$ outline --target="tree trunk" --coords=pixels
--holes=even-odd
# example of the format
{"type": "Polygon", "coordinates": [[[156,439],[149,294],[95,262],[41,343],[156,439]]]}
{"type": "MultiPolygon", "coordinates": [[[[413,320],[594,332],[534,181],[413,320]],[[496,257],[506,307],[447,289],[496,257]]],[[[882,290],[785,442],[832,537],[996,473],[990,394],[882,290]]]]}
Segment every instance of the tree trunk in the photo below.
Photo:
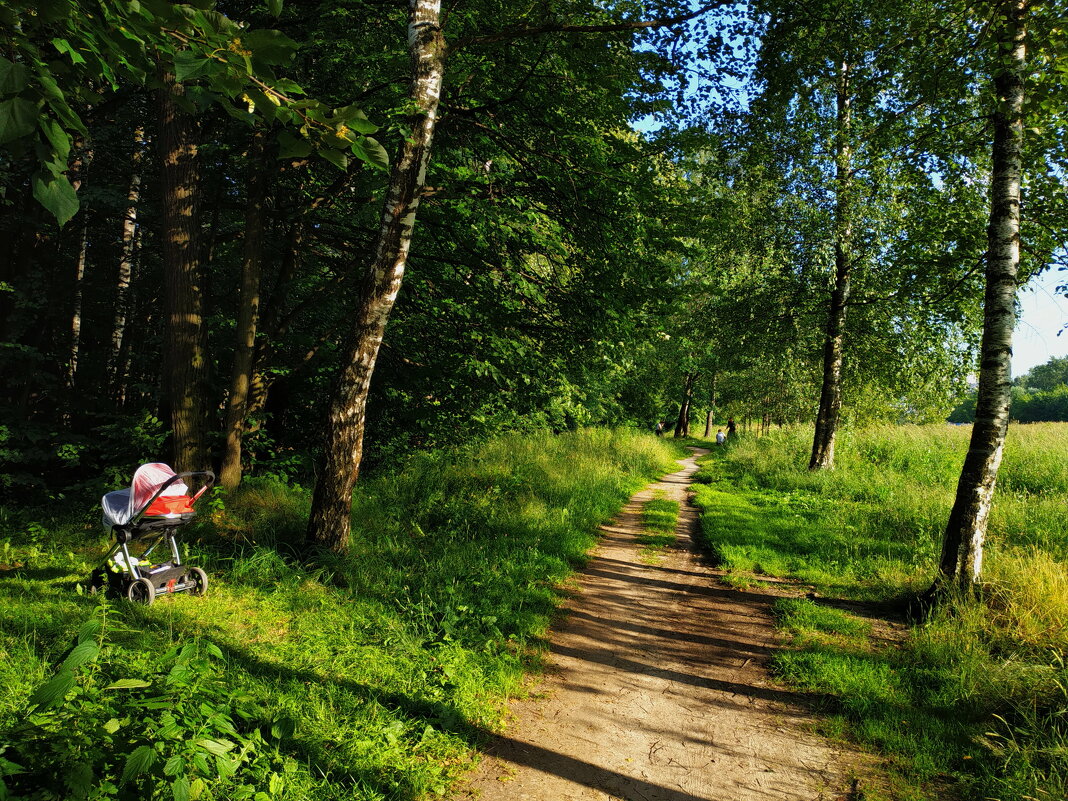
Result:
{"type": "Polygon", "coordinates": [[[690,409],[692,401],[693,387],[697,374],[693,372],[688,372],[685,377],[683,397],[677,422],[674,433],[674,437],[679,438],[689,435],[689,427],[690,409]]]}
{"type": "Polygon", "coordinates": [[[83,208],[83,222],[80,238],[79,255],[76,262],[71,330],[71,344],[67,376],[67,384],[70,389],[74,388],[80,352],[81,340],[83,293],[83,286],[87,260],[88,248],[88,225],[87,216],[83,208]]]}
{"type": "Polygon", "coordinates": [[[706,415],[706,422],[703,437],[705,439],[709,439],[711,435],[711,430],[713,423],[714,411],[714,407],[710,407],[706,415]]]}
{"type": "Polygon", "coordinates": [[[266,151],[263,133],[256,133],[248,157],[249,168],[248,191],[242,261],[242,275],[232,372],[224,425],[225,447],[218,481],[222,487],[229,490],[239,486],[242,474],[242,442],[252,377],[259,309],[265,221],[265,209],[269,180],[268,165],[263,162],[266,151]]]}
{"type": "Polygon", "coordinates": [[[843,346],[850,291],[852,252],[851,163],[850,124],[851,120],[850,99],[850,64],[844,62],[840,65],[837,90],[836,155],[835,262],[835,283],[832,293],[825,336],[823,380],[809,469],[827,469],[833,467],[835,439],[840,418],[842,369],[844,358],[843,346]]]}
{"type": "Polygon", "coordinates": [[[199,272],[199,248],[196,213],[198,182],[197,148],[193,138],[192,120],[179,109],[174,99],[185,91],[170,74],[163,74],[163,87],[159,92],[159,149],[161,176],[165,331],[163,386],[163,403],[170,411],[174,467],[177,472],[204,469],[208,464],[204,435],[205,418],[204,381],[206,366],[203,317],[203,303],[199,272]]]}
{"type": "Polygon", "coordinates": [[[345,344],[343,365],[328,414],[324,447],[306,538],[308,543],[341,551],[349,541],[352,490],[358,475],[362,451],[369,385],[388,318],[400,288],[430,155],[444,71],[445,44],[440,25],[440,0],[410,0],[408,36],[412,75],[411,101],[418,113],[409,120],[409,130],[392,169],[373,259],[360,286],[352,329],[345,344]]]}
{"type": "Polygon", "coordinates": [[[1009,418],[1011,375],[1012,334],[1015,322],[1015,301],[1020,250],[1020,210],[1024,116],[1024,77],[1026,65],[1026,8],[1024,0],[1007,0],[998,4],[998,16],[1004,16],[998,42],[1000,60],[993,81],[998,105],[992,116],[993,136],[984,321],[976,415],[969,445],[946,530],[935,588],[952,585],[969,590],[980,577],[984,539],[1009,418]]]}
{"type": "Polygon", "coordinates": [[[139,127],[134,131],[134,145],[131,157],[131,176],[128,190],[127,205],[123,220],[120,258],[115,298],[115,308],[108,371],[109,380],[113,397],[120,397],[124,394],[121,388],[124,378],[121,368],[123,363],[123,347],[129,308],[129,298],[137,240],[137,215],[140,196],[142,149],[144,137],[143,129],[139,127]]]}

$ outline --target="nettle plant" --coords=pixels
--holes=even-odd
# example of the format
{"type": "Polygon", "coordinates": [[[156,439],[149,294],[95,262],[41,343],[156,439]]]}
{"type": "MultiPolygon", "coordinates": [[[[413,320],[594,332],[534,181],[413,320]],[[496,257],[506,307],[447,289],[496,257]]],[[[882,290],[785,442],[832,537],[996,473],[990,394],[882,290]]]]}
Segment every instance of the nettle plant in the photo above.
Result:
{"type": "Polygon", "coordinates": [[[224,799],[263,801],[279,797],[297,763],[280,752],[281,742],[293,736],[294,722],[287,717],[270,718],[252,696],[226,685],[221,665],[223,654],[214,643],[199,641],[176,646],[164,655],[155,670],[144,678],[117,678],[104,658],[109,648],[105,639],[108,605],[104,601],[80,629],[75,644],[50,680],[30,695],[26,718],[7,733],[0,748],[0,799],[86,799],[134,798],[185,801],[224,799]]]}

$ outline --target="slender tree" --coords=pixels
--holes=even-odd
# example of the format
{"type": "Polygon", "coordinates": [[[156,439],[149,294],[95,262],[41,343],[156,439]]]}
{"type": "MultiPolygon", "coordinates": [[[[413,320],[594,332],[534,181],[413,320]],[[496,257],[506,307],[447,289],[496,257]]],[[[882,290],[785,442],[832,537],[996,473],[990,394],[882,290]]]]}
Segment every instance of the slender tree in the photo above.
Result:
{"type": "Polygon", "coordinates": [[[980,576],[987,523],[1008,425],[1011,396],[1011,360],[1018,270],[1020,262],[1020,223],[1023,158],[1025,79],[1027,60],[1027,0],[1000,0],[993,5],[997,55],[992,80],[996,103],[991,119],[993,133],[984,317],[976,417],[944,538],[936,586],[954,585],[968,590],[980,576]]]}

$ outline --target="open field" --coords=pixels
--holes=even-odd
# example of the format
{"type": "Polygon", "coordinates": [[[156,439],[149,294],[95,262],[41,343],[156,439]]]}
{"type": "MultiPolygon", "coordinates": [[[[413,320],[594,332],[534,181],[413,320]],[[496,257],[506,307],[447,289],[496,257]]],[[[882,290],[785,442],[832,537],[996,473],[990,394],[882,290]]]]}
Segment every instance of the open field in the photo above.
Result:
{"type": "Polygon", "coordinates": [[[707,545],[737,586],[760,580],[761,575],[792,577],[813,591],[810,597],[780,603],[781,624],[802,649],[779,659],[779,674],[794,684],[825,695],[833,713],[826,732],[866,742],[896,762],[900,784],[887,792],[894,798],[936,798],[949,791],[1000,799],[1062,799],[1068,791],[1068,598],[1068,424],[1036,424],[1011,428],[990,525],[981,599],[954,599],[923,625],[889,627],[880,618],[893,617],[900,601],[930,585],[969,432],[966,428],[945,426],[882,428],[845,434],[840,440],[836,470],[815,475],[805,469],[810,433],[807,429],[746,438],[714,451],[700,477],[706,483],[697,491],[707,545]]]}

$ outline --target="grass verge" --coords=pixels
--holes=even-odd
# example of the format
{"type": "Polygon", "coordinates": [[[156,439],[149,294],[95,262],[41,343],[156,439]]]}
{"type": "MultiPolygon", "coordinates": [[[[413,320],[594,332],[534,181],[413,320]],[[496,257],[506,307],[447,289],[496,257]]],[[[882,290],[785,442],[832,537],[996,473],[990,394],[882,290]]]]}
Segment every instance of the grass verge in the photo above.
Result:
{"type": "Polygon", "coordinates": [[[623,431],[590,430],[564,435],[507,436],[462,453],[422,454],[397,471],[360,483],[353,505],[353,541],[348,555],[311,558],[301,545],[309,493],[269,481],[253,480],[219,504],[213,518],[183,529],[191,563],[206,567],[213,583],[206,597],[175,596],[146,607],[80,596],[75,589],[107,545],[94,508],[74,517],[11,509],[0,510],[0,780],[15,798],[42,800],[71,798],[405,800],[441,794],[473,762],[473,745],[501,723],[503,699],[521,692],[523,673],[536,665],[563,579],[585,560],[599,524],[609,519],[638,487],[674,468],[675,449],[654,437],[623,431]]]}

